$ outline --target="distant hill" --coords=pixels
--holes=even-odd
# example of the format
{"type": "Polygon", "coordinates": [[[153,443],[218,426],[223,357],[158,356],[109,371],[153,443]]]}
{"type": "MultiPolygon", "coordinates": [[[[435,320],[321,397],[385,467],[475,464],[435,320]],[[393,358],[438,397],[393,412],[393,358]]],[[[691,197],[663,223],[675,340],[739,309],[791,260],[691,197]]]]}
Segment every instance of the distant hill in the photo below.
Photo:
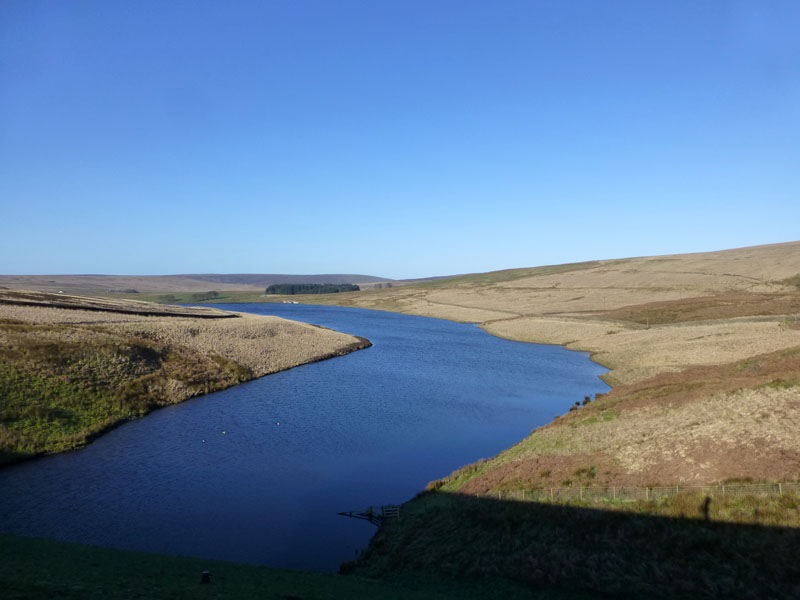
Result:
{"type": "Polygon", "coordinates": [[[140,276],[83,274],[81,275],[0,275],[0,288],[34,290],[39,291],[91,295],[114,293],[130,294],[140,292],[164,293],[183,292],[199,292],[212,290],[225,291],[262,291],[269,285],[285,283],[352,283],[360,285],[364,289],[387,283],[403,285],[391,279],[359,274],[326,274],[304,275],[280,274],[187,274],[160,276],[140,276]]]}
{"type": "Polygon", "coordinates": [[[280,274],[186,274],[173,276],[192,280],[235,285],[240,284],[251,286],[264,287],[271,285],[289,283],[305,283],[314,284],[331,283],[335,284],[354,283],[374,283],[391,282],[395,280],[380,277],[356,274],[324,274],[302,275],[280,274]]]}

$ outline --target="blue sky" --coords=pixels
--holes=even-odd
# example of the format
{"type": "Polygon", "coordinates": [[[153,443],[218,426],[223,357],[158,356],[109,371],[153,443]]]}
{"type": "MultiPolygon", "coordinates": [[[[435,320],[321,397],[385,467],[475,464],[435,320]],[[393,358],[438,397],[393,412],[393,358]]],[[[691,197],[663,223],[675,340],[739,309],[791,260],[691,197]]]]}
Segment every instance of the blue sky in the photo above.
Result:
{"type": "Polygon", "coordinates": [[[157,274],[204,272],[357,273],[406,278],[619,257],[712,250],[800,239],[800,3],[789,1],[551,2],[389,1],[121,2],[3,0],[0,4],[0,274],[94,273],[157,274]]]}

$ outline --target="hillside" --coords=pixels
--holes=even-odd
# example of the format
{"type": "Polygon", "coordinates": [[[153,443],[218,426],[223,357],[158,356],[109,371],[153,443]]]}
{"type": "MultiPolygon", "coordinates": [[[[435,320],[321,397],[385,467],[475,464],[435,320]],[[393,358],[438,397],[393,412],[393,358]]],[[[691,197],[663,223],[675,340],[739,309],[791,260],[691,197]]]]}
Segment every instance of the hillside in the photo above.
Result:
{"type": "Polygon", "coordinates": [[[383,525],[363,557],[349,568],[360,574],[379,577],[435,569],[452,576],[500,575],[536,588],[545,585],[596,592],[615,598],[782,598],[800,595],[800,569],[792,558],[800,549],[800,495],[775,485],[758,487],[753,482],[800,482],[800,242],[709,253],[599,261],[471,275],[322,301],[479,323],[489,333],[516,340],[556,344],[592,353],[593,359],[612,369],[603,377],[614,389],[597,398],[577,398],[573,407],[508,450],[445,476],[403,507],[404,520],[383,525]],[[618,500],[621,489],[642,493],[639,500],[618,500]],[[646,495],[654,486],[662,486],[659,497],[646,495]],[[692,487],[717,484],[714,492],[692,487]]]}
{"type": "Polygon", "coordinates": [[[133,301],[112,301],[57,294],[0,290],[0,464],[43,453],[78,448],[109,428],[157,408],[301,364],[344,354],[370,345],[366,339],[279,318],[225,312],[209,308],[168,307],[133,301]]]}
{"type": "Polygon", "coordinates": [[[84,275],[0,275],[0,288],[35,290],[55,293],[61,291],[68,293],[94,296],[143,294],[184,292],[237,291],[256,293],[262,292],[269,285],[281,283],[351,283],[371,285],[394,281],[386,278],[355,274],[330,274],[308,275],[274,274],[189,274],[157,276],[98,275],[88,274],[84,275]]]}
{"type": "Polygon", "coordinates": [[[236,284],[244,284],[260,288],[264,288],[270,285],[286,283],[331,283],[335,284],[352,283],[374,283],[391,282],[393,279],[357,274],[327,274],[305,275],[279,274],[196,274],[192,275],[182,275],[176,276],[196,281],[204,281],[213,283],[236,284]]]}
{"type": "Polygon", "coordinates": [[[561,417],[506,452],[484,464],[468,478],[460,478],[454,489],[486,492],[576,480],[574,473],[583,469],[595,474],[591,482],[595,485],[712,483],[732,478],[769,479],[800,479],[800,313],[800,241],[708,253],[609,260],[478,274],[324,300],[329,302],[479,323],[489,333],[514,340],[556,344],[592,353],[593,359],[612,370],[603,378],[615,388],[609,394],[561,417]]]}

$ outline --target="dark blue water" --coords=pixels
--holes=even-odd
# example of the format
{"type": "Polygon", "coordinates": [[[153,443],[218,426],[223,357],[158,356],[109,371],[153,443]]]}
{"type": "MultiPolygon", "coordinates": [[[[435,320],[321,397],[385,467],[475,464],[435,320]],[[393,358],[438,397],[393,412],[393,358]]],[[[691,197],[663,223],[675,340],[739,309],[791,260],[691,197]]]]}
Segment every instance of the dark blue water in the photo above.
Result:
{"type": "Polygon", "coordinates": [[[587,395],[608,390],[598,376],[606,371],[583,354],[556,347],[519,343],[496,338],[471,325],[376,311],[318,306],[270,304],[218,305],[219,307],[302,320],[369,338],[374,346],[349,355],[296,368],[163,409],[114,430],[79,452],[42,458],[0,471],[0,532],[146,551],[222,559],[289,568],[333,571],[367,543],[375,528],[367,522],[336,516],[336,512],[405,501],[432,481],[467,463],[501,452],[587,395]]]}

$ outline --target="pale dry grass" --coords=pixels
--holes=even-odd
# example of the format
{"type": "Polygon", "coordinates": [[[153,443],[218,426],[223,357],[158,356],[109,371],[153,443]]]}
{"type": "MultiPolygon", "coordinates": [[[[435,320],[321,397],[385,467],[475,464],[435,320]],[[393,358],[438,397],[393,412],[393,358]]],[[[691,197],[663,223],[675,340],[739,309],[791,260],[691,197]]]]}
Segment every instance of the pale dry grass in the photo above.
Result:
{"type": "Polygon", "coordinates": [[[694,322],[646,327],[605,320],[570,318],[548,318],[540,317],[499,321],[483,325],[483,329],[494,335],[519,341],[564,345],[569,349],[592,352],[594,360],[613,370],[606,378],[613,383],[630,383],[649,378],[659,373],[680,371],[692,365],[718,365],[773,351],[800,345],[800,331],[784,327],[779,319],[732,319],[716,322],[694,322]]]}
{"type": "Polygon", "coordinates": [[[45,306],[19,306],[0,303],[0,318],[19,320],[25,322],[43,324],[47,323],[54,324],[102,324],[136,322],[146,322],[150,319],[160,318],[155,316],[145,316],[128,313],[104,312],[89,311],[76,309],[64,309],[45,306]]]}
{"type": "Polygon", "coordinates": [[[380,290],[347,298],[347,305],[478,323],[490,334],[521,341],[557,344],[593,353],[593,359],[613,370],[604,378],[612,384],[639,381],[660,373],[678,371],[692,365],[715,365],[799,344],[800,336],[780,325],[787,317],[777,314],[759,321],[736,318],[653,326],[648,329],[635,323],[603,319],[600,312],[650,303],[734,293],[796,293],[796,287],[783,281],[800,273],[800,242],[708,253],[602,261],[570,269],[557,269],[525,270],[518,278],[512,271],[438,282],[432,286],[380,290]]]}
{"type": "Polygon", "coordinates": [[[530,316],[608,310],[632,305],[724,293],[772,293],[796,291],[795,287],[783,281],[800,274],[800,241],[781,244],[705,253],[599,261],[582,268],[553,273],[551,269],[543,268],[542,273],[517,278],[506,272],[473,277],[457,278],[450,285],[445,279],[432,286],[417,286],[379,290],[347,299],[348,305],[435,316],[463,321],[466,308],[490,312],[489,319],[477,311],[473,316],[475,323],[500,318],[496,312],[530,316]]]}
{"type": "Polygon", "coordinates": [[[608,410],[572,414],[536,431],[523,441],[489,461],[465,468],[467,478],[455,473],[447,479],[446,489],[483,494],[494,490],[556,485],[664,485],[717,483],[732,479],[760,481],[788,481],[800,479],[800,387],[781,389],[761,387],[711,395],[690,403],[662,406],[657,403],[616,412],[613,406],[608,410]],[[596,473],[590,480],[586,476],[593,466],[596,473]]]}
{"type": "Polygon", "coordinates": [[[256,377],[282,370],[342,352],[350,346],[362,343],[358,337],[303,323],[291,321],[277,317],[242,314],[240,319],[202,321],[187,319],[160,319],[156,322],[127,323],[118,327],[125,332],[163,342],[179,344],[204,353],[216,353],[250,369],[256,377]]]}
{"type": "MultiPolygon", "coordinates": [[[[609,265],[604,265],[590,270],[569,272],[562,275],[526,278],[504,284],[505,287],[514,288],[540,287],[556,286],[560,288],[583,289],[626,289],[636,292],[670,292],[675,291],[696,295],[705,295],[713,293],[741,291],[750,292],[773,292],[785,289],[783,284],[776,283],[771,279],[763,279],[744,275],[721,273],[725,268],[716,264],[714,260],[709,260],[707,264],[695,265],[696,261],[676,259],[669,261],[665,259],[630,259],[609,265]],[[699,271],[693,269],[705,269],[699,271]]],[[[792,267],[786,278],[795,272],[797,267],[792,267]]]]}
{"type": "Polygon", "coordinates": [[[639,303],[671,299],[682,299],[686,293],[678,290],[637,288],[589,287],[571,288],[553,287],[537,288],[502,286],[472,290],[468,289],[438,290],[427,295],[426,300],[440,304],[445,308],[452,304],[484,309],[495,310],[518,315],[540,315],[556,313],[570,313],[611,309],[639,303]]]}
{"type": "Polygon", "coordinates": [[[779,389],[759,388],[720,394],[675,407],[648,406],[631,410],[614,419],[574,428],[547,428],[537,432],[535,444],[515,457],[521,459],[538,454],[603,454],[617,464],[629,480],[641,482],[646,480],[673,483],[713,482],[729,478],[796,480],[800,475],[800,388],[779,389]],[[780,463],[773,461],[777,454],[784,458],[780,463]]]}
{"type": "Polygon", "coordinates": [[[800,270],[800,242],[710,253],[638,258],[490,273],[401,289],[378,290],[348,298],[347,304],[478,323],[490,334],[520,341],[563,345],[570,349],[592,352],[592,359],[611,369],[603,378],[613,386],[637,383],[645,387],[608,398],[606,412],[582,409],[539,430],[495,459],[467,469],[470,473],[455,476],[450,485],[475,492],[541,483],[541,473],[550,473],[546,482],[556,486],[595,465],[598,478],[625,484],[704,482],[733,477],[800,479],[800,451],[798,389],[751,388],[759,382],[736,384],[751,387],[735,393],[707,379],[702,369],[718,369],[753,357],[800,346],[800,330],[794,326],[800,315],[780,313],[793,310],[800,270]],[[669,403],[659,394],[662,389],[677,389],[669,403]],[[675,377],[675,382],[664,384],[655,377],[675,377]]]}
{"type": "MultiPolygon", "coordinates": [[[[490,310],[466,305],[443,304],[426,297],[411,296],[398,301],[398,305],[402,308],[402,312],[422,316],[445,319],[453,321],[470,323],[483,322],[498,319],[508,318],[510,313],[503,311],[490,310]]],[[[376,303],[376,307],[384,308],[380,303],[376,303]]]]}
{"type": "Polygon", "coordinates": [[[42,292],[27,290],[0,290],[0,306],[30,306],[57,309],[82,310],[120,314],[134,314],[146,316],[181,316],[201,318],[230,318],[230,313],[209,307],[179,306],[158,304],[136,300],[97,298],[67,294],[42,292]]]}
{"type": "Polygon", "coordinates": [[[595,438],[612,436],[616,447],[605,450],[613,452],[621,467],[628,473],[635,475],[657,473],[671,482],[718,481],[724,478],[749,478],[757,480],[795,480],[800,474],[800,387],[784,389],[748,389],[714,396],[680,406],[667,408],[654,406],[635,409],[617,421],[587,428],[595,438]],[[617,429],[628,428],[636,432],[636,439],[629,433],[626,440],[620,431],[602,431],[604,425],[615,425],[617,429]],[[785,458],[779,464],[774,461],[776,454],[785,458]],[[777,465],[783,472],[774,472],[777,465]],[[741,453],[743,447],[749,450],[741,453]]]}
{"type": "Polygon", "coordinates": [[[141,291],[166,293],[169,292],[197,292],[239,290],[263,292],[264,287],[238,283],[234,284],[208,281],[177,276],[138,276],[104,275],[0,275],[0,286],[13,289],[21,289],[54,292],[61,289],[83,293],[105,294],[114,290],[134,289],[141,291]]]}
{"type": "MultiPolygon", "coordinates": [[[[167,343],[185,346],[206,355],[216,353],[251,370],[256,377],[313,361],[342,352],[354,344],[362,344],[361,340],[355,336],[280,318],[236,313],[238,318],[222,319],[198,319],[177,317],[143,316],[130,314],[61,309],[48,307],[0,305],[0,318],[38,324],[100,325],[104,330],[123,333],[167,343]]],[[[83,341],[90,343],[94,333],[91,329],[69,328],[60,333],[66,341],[83,341]]]]}

